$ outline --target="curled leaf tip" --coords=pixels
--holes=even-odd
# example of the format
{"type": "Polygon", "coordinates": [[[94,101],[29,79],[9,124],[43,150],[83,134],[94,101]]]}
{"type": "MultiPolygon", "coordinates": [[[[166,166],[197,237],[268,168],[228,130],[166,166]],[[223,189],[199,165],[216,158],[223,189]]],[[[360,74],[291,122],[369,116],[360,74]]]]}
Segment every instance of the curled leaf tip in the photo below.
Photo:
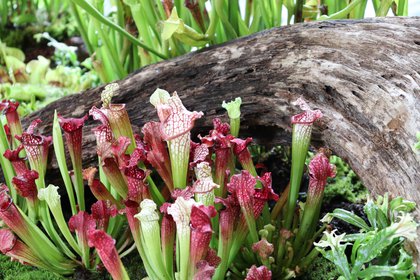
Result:
{"type": "Polygon", "coordinates": [[[60,196],[58,192],[59,187],[51,184],[46,188],[40,189],[38,193],[38,199],[43,200],[44,200],[52,207],[53,207],[60,203],[60,196]]]}
{"type": "Polygon", "coordinates": [[[264,266],[256,267],[254,264],[249,270],[245,280],[271,280],[272,274],[272,272],[266,267],[264,266]]]}
{"type": "Polygon", "coordinates": [[[235,100],[228,102],[223,101],[222,106],[223,108],[227,110],[229,118],[234,119],[240,118],[240,113],[241,115],[240,109],[241,103],[242,105],[242,101],[240,97],[236,97],[235,100]]]}
{"type": "Polygon", "coordinates": [[[330,163],[328,158],[323,152],[319,153],[313,158],[309,164],[310,182],[310,186],[325,186],[328,178],[332,178],[335,177],[336,173],[336,169],[334,165],[330,163]]]}
{"type": "Polygon", "coordinates": [[[107,85],[106,85],[104,89],[101,94],[101,96],[102,106],[105,108],[109,107],[109,106],[111,103],[112,97],[116,95],[117,92],[118,94],[119,89],[119,85],[116,83],[112,83],[107,85]]]}
{"type": "Polygon", "coordinates": [[[141,209],[140,213],[134,216],[136,218],[143,222],[150,222],[157,221],[159,220],[159,216],[156,210],[157,210],[157,206],[155,202],[153,200],[149,199],[144,199],[140,204],[141,209]]]}
{"type": "Polygon", "coordinates": [[[170,97],[170,94],[165,90],[158,88],[157,88],[150,98],[150,103],[155,107],[156,107],[161,104],[166,104],[168,101],[170,97]]]}
{"type": "Polygon", "coordinates": [[[15,245],[17,240],[15,236],[11,230],[5,229],[0,229],[0,251],[4,254],[6,254],[12,250],[15,245]]]}
{"type": "Polygon", "coordinates": [[[291,104],[298,105],[304,112],[293,116],[291,119],[292,124],[303,124],[310,125],[314,123],[315,121],[323,116],[322,112],[319,110],[312,110],[304,99],[300,98],[291,104]]]}

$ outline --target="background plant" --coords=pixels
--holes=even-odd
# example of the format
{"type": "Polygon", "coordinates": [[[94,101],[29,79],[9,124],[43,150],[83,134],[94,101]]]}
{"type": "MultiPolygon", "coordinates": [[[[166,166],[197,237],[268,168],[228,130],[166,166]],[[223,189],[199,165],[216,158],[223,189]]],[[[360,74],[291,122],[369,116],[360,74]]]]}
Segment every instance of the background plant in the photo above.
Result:
{"type": "Polygon", "coordinates": [[[400,197],[390,199],[388,193],[383,196],[378,196],[377,200],[369,199],[364,208],[364,213],[367,217],[369,223],[355,214],[346,210],[340,209],[336,209],[331,213],[326,215],[323,220],[328,223],[334,218],[342,220],[360,229],[360,233],[338,235],[335,230],[331,232],[326,231],[322,240],[315,244],[324,257],[335,264],[341,275],[340,279],[381,279],[381,277],[390,277],[394,279],[415,279],[414,275],[415,267],[412,261],[412,257],[408,254],[404,248],[405,241],[413,241],[417,236],[417,226],[409,212],[415,209],[415,203],[405,200],[400,197]],[[351,253],[350,258],[346,253],[347,246],[351,248],[351,253]]]}
{"type": "Polygon", "coordinates": [[[93,72],[88,69],[90,66],[88,61],[84,62],[82,67],[78,61],[75,48],[71,48],[64,44],[57,41],[50,37],[48,33],[40,34],[39,39],[46,38],[52,42],[51,44],[55,49],[55,53],[51,60],[39,55],[38,58],[25,63],[25,54],[18,48],[9,47],[0,41],[0,95],[2,99],[21,101],[21,106],[18,112],[23,116],[59,98],[71,93],[76,92],[95,86],[98,82],[98,78],[93,72]],[[56,67],[52,67],[54,63],[56,67]]]}
{"type": "MultiPolygon", "coordinates": [[[[71,0],[69,4],[74,18],[78,25],[78,29],[89,51],[94,57],[94,64],[103,82],[108,82],[125,77],[129,73],[148,64],[187,53],[198,48],[221,43],[266,29],[287,24],[315,20],[358,18],[364,17],[368,0],[347,1],[325,0],[319,1],[313,0],[257,1],[189,0],[185,1],[177,0],[154,1],[132,0],[109,2],[110,6],[101,1],[71,0]],[[282,19],[285,9],[287,17],[282,19]]],[[[371,0],[376,16],[386,16],[390,10],[396,15],[403,16],[407,15],[408,7],[408,0],[387,1],[371,0]]]]}
{"type": "MultiPolygon", "coordinates": [[[[146,1],[138,0],[116,1],[111,0],[103,1],[72,0],[62,1],[53,0],[37,1],[13,1],[1,0],[0,5],[1,9],[0,22],[0,38],[9,47],[26,48],[32,45],[33,34],[48,32],[50,37],[50,45],[56,47],[54,58],[45,57],[60,66],[55,69],[55,78],[60,80],[54,85],[73,83],[74,87],[61,89],[39,86],[37,82],[28,81],[25,85],[18,84],[11,87],[7,85],[2,88],[3,98],[12,99],[22,96],[26,100],[21,100],[21,111],[27,106],[27,113],[37,109],[58,97],[85,89],[85,85],[95,86],[96,82],[91,83],[93,68],[102,82],[108,82],[123,78],[130,73],[148,64],[187,53],[203,47],[224,42],[272,27],[299,22],[324,19],[363,18],[367,5],[373,5],[376,15],[381,16],[390,13],[397,15],[407,15],[408,1],[404,0],[386,1],[373,0],[343,1],[238,1],[205,0],[183,1],[146,1]],[[62,67],[61,60],[69,55],[58,57],[64,44],[53,43],[51,39],[64,40],[78,34],[83,38],[84,44],[78,48],[79,57],[86,50],[90,55],[90,59],[80,63],[72,58],[72,63],[66,68],[62,67]],[[38,102],[40,98],[46,102],[38,102]]],[[[5,74],[0,69],[0,76],[5,74]]]]}

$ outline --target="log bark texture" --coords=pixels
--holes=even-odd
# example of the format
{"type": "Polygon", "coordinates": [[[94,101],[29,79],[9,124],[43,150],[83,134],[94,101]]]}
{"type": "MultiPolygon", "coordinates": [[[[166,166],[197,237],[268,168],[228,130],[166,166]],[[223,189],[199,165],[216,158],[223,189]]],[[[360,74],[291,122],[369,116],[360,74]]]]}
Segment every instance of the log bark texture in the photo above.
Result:
{"type": "MultiPolygon", "coordinates": [[[[401,195],[420,204],[420,157],[412,151],[416,131],[420,131],[420,18],[378,18],[376,19],[316,22],[273,29],[143,68],[118,82],[121,88],[120,94],[113,99],[113,103],[127,103],[127,109],[134,125],[140,128],[147,120],[156,119],[156,112],[149,102],[149,97],[157,87],[178,92],[187,109],[205,112],[205,116],[197,124],[197,131],[209,130],[213,117],[224,117],[224,111],[220,106],[223,100],[230,100],[240,95],[243,99],[241,136],[252,135],[257,142],[268,145],[283,144],[291,140],[290,116],[300,111],[290,103],[300,97],[306,99],[313,108],[321,109],[325,116],[317,124],[313,140],[314,146],[326,146],[349,163],[364,183],[372,192],[381,194],[387,191],[395,195],[401,195]]],[[[67,117],[79,117],[87,113],[92,105],[100,106],[100,94],[102,86],[85,92],[64,98],[31,115],[24,122],[25,126],[34,118],[41,118],[46,126],[41,128],[49,133],[54,109],[67,117]]],[[[93,138],[90,129],[95,124],[91,121],[85,130],[84,145],[86,163],[93,164],[96,160],[93,138]]]]}

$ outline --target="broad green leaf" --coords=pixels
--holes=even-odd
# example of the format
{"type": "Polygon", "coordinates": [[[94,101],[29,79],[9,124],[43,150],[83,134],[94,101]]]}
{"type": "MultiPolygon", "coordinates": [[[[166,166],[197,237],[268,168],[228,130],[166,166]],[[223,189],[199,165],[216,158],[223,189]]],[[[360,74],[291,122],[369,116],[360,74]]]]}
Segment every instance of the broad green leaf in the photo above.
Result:
{"type": "Polygon", "coordinates": [[[386,247],[390,246],[393,242],[394,238],[403,237],[411,241],[415,239],[417,235],[416,233],[417,225],[409,214],[404,214],[399,217],[400,218],[399,222],[395,223],[388,227],[384,229],[379,231],[366,243],[367,239],[361,241],[361,245],[357,252],[357,256],[354,264],[352,273],[356,273],[362,268],[364,264],[371,261],[376,258],[380,256],[380,255],[386,247]]]}
{"type": "Polygon", "coordinates": [[[348,223],[358,227],[366,231],[368,231],[371,229],[370,228],[362,218],[351,212],[343,209],[335,209],[333,213],[331,215],[348,223]]]}
{"type": "Polygon", "coordinates": [[[209,39],[207,35],[198,32],[194,29],[185,24],[183,20],[179,17],[176,8],[173,8],[171,15],[163,24],[163,29],[161,35],[163,40],[168,40],[172,37],[174,37],[182,42],[187,45],[201,47],[208,43],[209,39]]]}
{"type": "Polygon", "coordinates": [[[25,67],[26,67],[25,63],[24,63],[19,59],[13,56],[8,55],[6,56],[5,57],[5,62],[7,66],[10,70],[10,67],[13,71],[20,70],[24,71],[25,67]]]}
{"type": "Polygon", "coordinates": [[[406,200],[401,197],[397,197],[393,199],[392,199],[390,203],[390,211],[392,212],[397,211],[410,212],[414,210],[416,206],[416,203],[411,201],[406,200]]]}
{"type": "Polygon", "coordinates": [[[364,207],[364,211],[366,214],[370,224],[374,229],[377,229],[378,227],[377,218],[376,220],[377,214],[377,213],[379,210],[377,206],[375,204],[372,199],[368,198],[368,200],[365,205],[364,207]]]}
{"type": "Polygon", "coordinates": [[[370,279],[378,277],[389,277],[393,279],[400,280],[409,279],[409,276],[415,271],[415,267],[412,262],[412,257],[407,254],[403,249],[400,249],[400,254],[399,259],[397,264],[393,266],[384,266],[372,265],[358,273],[358,277],[362,279],[370,279]]]}
{"type": "Polygon", "coordinates": [[[341,243],[345,236],[345,234],[339,235],[335,235],[335,229],[332,233],[324,232],[324,238],[319,241],[320,242],[314,244],[324,257],[334,263],[339,271],[345,278],[350,280],[355,279],[350,273],[350,267],[345,252],[346,248],[350,243],[341,243]],[[324,250],[329,247],[332,250],[324,250]]]}
{"type": "Polygon", "coordinates": [[[20,61],[23,62],[25,61],[25,54],[20,49],[11,47],[5,47],[5,54],[8,56],[10,56],[14,57],[20,61]]]}
{"type": "Polygon", "coordinates": [[[50,60],[49,60],[42,56],[38,56],[38,60],[31,60],[26,66],[26,71],[28,72],[29,76],[29,83],[34,84],[41,84],[45,83],[45,76],[50,64],[50,60]]]}
{"type": "Polygon", "coordinates": [[[184,29],[184,24],[183,20],[179,18],[176,8],[173,8],[173,9],[169,18],[164,22],[163,27],[162,33],[161,35],[163,40],[168,40],[172,37],[175,32],[182,33],[184,29]]]}

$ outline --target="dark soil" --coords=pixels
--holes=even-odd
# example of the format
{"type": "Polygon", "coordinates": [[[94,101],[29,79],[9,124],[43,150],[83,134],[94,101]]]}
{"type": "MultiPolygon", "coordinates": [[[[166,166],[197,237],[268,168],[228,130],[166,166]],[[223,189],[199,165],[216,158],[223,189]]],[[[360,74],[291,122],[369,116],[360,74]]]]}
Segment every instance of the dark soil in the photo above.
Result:
{"type": "Polygon", "coordinates": [[[49,47],[45,41],[41,41],[40,43],[36,43],[36,42],[32,40],[28,40],[28,41],[24,43],[24,46],[27,46],[22,49],[26,56],[25,61],[26,63],[32,60],[36,60],[38,56],[43,56],[46,58],[50,58],[54,53],[54,49],[53,47],[49,47]]]}
{"type": "MultiPolygon", "coordinates": [[[[4,40],[7,46],[18,48],[22,50],[25,54],[25,63],[35,59],[40,55],[46,58],[51,58],[54,54],[55,48],[48,45],[48,40],[43,39],[38,43],[34,38],[34,34],[42,32],[36,27],[16,28],[12,26],[8,26],[0,33],[0,37],[7,36],[4,40]]],[[[87,58],[89,54],[83,42],[82,38],[77,36],[65,38],[58,40],[69,46],[74,46],[78,48],[77,50],[78,60],[81,62],[87,58]]]]}
{"type": "MultiPolygon", "coordinates": [[[[368,220],[363,210],[363,204],[355,204],[345,201],[344,202],[340,196],[337,200],[332,200],[332,202],[328,204],[325,204],[322,206],[320,219],[326,214],[333,212],[337,208],[345,209],[354,213],[363,219],[367,222],[368,220]]],[[[333,219],[330,225],[334,228],[332,229],[337,229],[337,234],[347,233],[346,234],[358,233],[361,230],[357,227],[349,224],[341,220],[337,219],[333,219]]]]}

